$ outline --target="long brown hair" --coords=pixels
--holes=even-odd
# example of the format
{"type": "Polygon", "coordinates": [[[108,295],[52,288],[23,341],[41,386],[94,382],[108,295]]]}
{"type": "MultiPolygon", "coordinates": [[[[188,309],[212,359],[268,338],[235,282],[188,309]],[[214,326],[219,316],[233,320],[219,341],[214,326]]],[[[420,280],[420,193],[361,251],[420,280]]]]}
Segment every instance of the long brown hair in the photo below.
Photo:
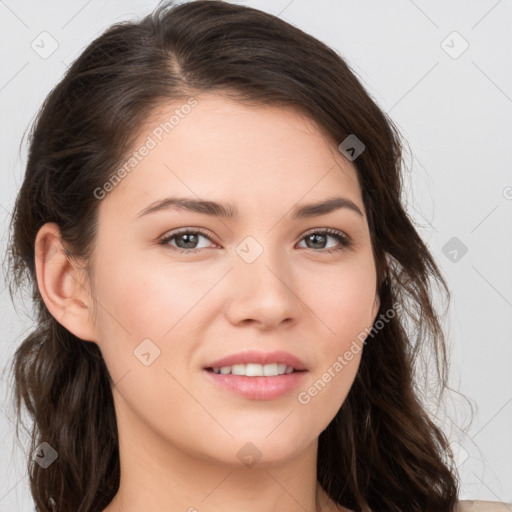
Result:
{"type": "Polygon", "coordinates": [[[59,454],[57,460],[45,469],[31,459],[28,463],[31,492],[38,511],[97,512],[107,506],[118,490],[120,475],[118,437],[112,391],[112,381],[97,344],[77,338],[50,315],[39,293],[35,272],[34,242],[38,231],[45,222],[57,222],[69,256],[88,261],[94,248],[99,200],[93,192],[103,185],[125,159],[137,136],[136,130],[160,104],[214,91],[245,103],[299,109],[319,124],[337,145],[353,134],[365,144],[365,150],[354,160],[366,209],[377,271],[382,313],[400,304],[400,313],[387,320],[366,345],[354,384],[335,418],[319,436],[317,479],[333,501],[357,511],[452,512],[458,496],[458,479],[446,437],[427,414],[415,383],[415,367],[422,348],[433,351],[440,388],[445,389],[447,361],[444,335],[432,300],[435,285],[449,298],[450,293],[436,263],[401,204],[403,147],[398,129],[379,108],[340,55],[316,39],[275,16],[248,7],[210,0],[199,0],[181,4],[165,3],[140,21],[116,23],[85,49],[45,100],[32,127],[27,165],[12,217],[9,259],[11,297],[27,281],[36,308],[37,326],[21,343],[12,360],[18,425],[23,402],[33,420],[30,452],[45,441],[59,454]]]}

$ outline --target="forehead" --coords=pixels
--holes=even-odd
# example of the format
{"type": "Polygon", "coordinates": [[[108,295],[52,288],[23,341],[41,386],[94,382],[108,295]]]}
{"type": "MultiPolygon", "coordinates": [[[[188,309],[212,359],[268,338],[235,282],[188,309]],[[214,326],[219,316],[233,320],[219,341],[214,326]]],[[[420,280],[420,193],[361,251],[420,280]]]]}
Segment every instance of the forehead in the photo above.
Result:
{"type": "Polygon", "coordinates": [[[303,196],[305,200],[323,199],[328,195],[338,192],[360,201],[360,192],[355,167],[337,149],[336,142],[315,122],[297,110],[272,106],[263,107],[247,106],[220,95],[202,94],[194,97],[195,104],[185,99],[164,104],[155,109],[138,131],[137,139],[125,161],[127,172],[109,195],[107,202],[124,201],[135,214],[149,201],[180,193],[196,197],[223,199],[260,209],[266,201],[283,205],[299,201],[303,196]]]}

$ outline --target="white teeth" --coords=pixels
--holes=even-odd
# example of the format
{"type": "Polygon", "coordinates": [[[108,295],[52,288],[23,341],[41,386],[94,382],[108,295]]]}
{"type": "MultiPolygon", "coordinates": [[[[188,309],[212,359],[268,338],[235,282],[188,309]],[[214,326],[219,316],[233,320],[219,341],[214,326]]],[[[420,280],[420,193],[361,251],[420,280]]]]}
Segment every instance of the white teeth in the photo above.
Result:
{"type": "Polygon", "coordinates": [[[263,375],[266,376],[274,376],[278,375],[278,367],[277,363],[272,363],[274,364],[267,364],[263,366],[263,375]]]}
{"type": "Polygon", "coordinates": [[[245,375],[248,376],[263,376],[263,366],[260,364],[254,364],[250,363],[246,365],[245,370],[245,375]]]}
{"type": "Polygon", "coordinates": [[[232,365],[231,370],[231,374],[236,375],[245,375],[245,365],[239,364],[235,365],[232,365]]]}
{"type": "Polygon", "coordinates": [[[228,375],[228,374],[254,377],[252,376],[274,376],[292,373],[294,371],[293,367],[280,363],[273,363],[264,365],[253,363],[249,363],[247,364],[238,364],[230,366],[223,366],[219,368],[213,368],[213,372],[217,374],[228,375]]]}

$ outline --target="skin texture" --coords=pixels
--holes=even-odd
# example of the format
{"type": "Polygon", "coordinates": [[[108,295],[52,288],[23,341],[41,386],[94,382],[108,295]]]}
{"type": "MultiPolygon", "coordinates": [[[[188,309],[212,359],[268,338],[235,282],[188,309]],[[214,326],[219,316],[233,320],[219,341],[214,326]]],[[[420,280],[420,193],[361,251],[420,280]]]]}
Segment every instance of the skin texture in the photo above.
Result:
{"type": "MultiPolygon", "coordinates": [[[[316,483],[317,436],[326,428],[346,398],[356,374],[362,352],[358,352],[307,405],[299,402],[297,393],[306,390],[344,354],[365,328],[370,330],[379,308],[371,241],[355,167],[337,151],[337,145],[316,124],[291,109],[247,107],[219,95],[200,94],[196,105],[101,202],[91,277],[66,258],[55,223],[43,225],[36,239],[36,266],[39,289],[52,315],[77,337],[98,343],[115,384],[113,390],[119,433],[121,465],[121,487],[106,512],[163,511],[315,511],[315,497],[324,511],[336,509],[316,483]],[[298,388],[274,400],[256,400],[238,396],[211,383],[203,368],[211,361],[248,349],[260,351],[285,350],[301,358],[308,370],[298,388]],[[241,213],[237,221],[179,210],[166,210],[136,218],[145,207],[170,195],[233,203],[241,213]],[[320,201],[335,196],[347,197],[359,207],[363,215],[346,208],[312,218],[291,220],[291,209],[296,206],[320,201]],[[197,254],[183,254],[172,250],[180,247],[191,252],[181,236],[160,246],[159,239],[180,228],[204,228],[212,237],[197,236],[197,254]],[[345,249],[332,235],[308,245],[307,230],[338,229],[352,239],[354,245],[345,249]],[[262,456],[252,468],[243,464],[236,453],[250,441],[262,456]],[[161,353],[147,366],[133,354],[144,339],[150,339],[149,351],[154,357],[156,345],[161,353]],[[263,252],[249,264],[236,250],[243,246],[254,252],[256,245],[244,246],[246,237],[253,237],[263,252]],[[325,249],[340,247],[340,252],[328,254],[325,249]]],[[[177,105],[168,104],[156,110],[140,132],[137,149],[160,123],[168,119],[177,105]]]]}

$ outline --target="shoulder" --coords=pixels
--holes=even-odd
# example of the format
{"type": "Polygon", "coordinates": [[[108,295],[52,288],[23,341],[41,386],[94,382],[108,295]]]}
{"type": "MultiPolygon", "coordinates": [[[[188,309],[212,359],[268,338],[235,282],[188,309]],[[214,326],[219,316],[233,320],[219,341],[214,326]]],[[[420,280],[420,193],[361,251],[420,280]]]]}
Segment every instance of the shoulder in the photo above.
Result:
{"type": "Polygon", "coordinates": [[[458,502],[456,507],[455,512],[512,512],[512,505],[500,502],[492,501],[464,500],[458,502]]]}

